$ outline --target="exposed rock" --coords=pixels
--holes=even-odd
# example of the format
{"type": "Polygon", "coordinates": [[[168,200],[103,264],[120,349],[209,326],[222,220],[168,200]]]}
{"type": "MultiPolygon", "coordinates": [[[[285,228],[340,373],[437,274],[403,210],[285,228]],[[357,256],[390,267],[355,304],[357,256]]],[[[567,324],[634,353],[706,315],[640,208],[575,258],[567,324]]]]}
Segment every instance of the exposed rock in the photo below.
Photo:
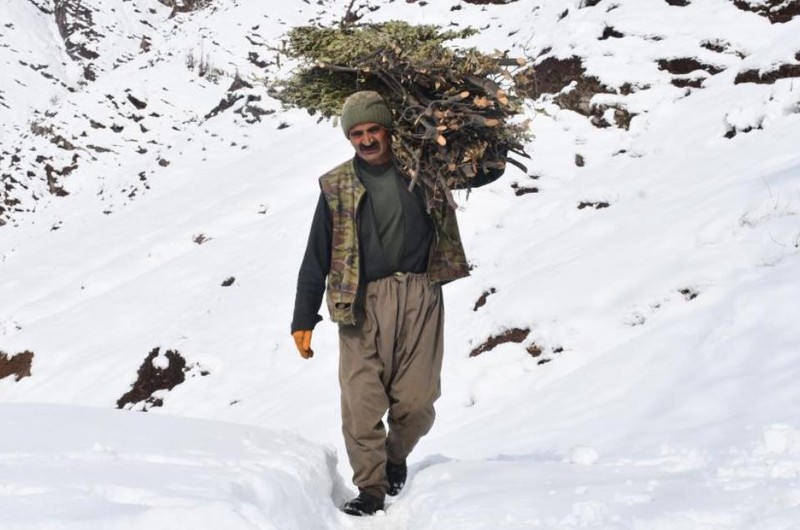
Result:
{"type": "Polygon", "coordinates": [[[73,143],[62,135],[57,133],[53,125],[44,123],[44,121],[35,120],[30,123],[30,129],[32,133],[38,136],[42,136],[61,149],[69,151],[74,151],[75,147],[73,143]]]}
{"type": "Polygon", "coordinates": [[[702,88],[704,80],[703,78],[681,77],[676,77],[671,80],[671,84],[679,88],[702,88]]]}
{"type": "Polygon", "coordinates": [[[179,13],[185,13],[195,11],[206,7],[212,3],[212,0],[157,0],[164,5],[173,8],[169,18],[172,18],[179,13]]]}
{"type": "Polygon", "coordinates": [[[636,116],[636,113],[632,113],[625,108],[619,105],[595,105],[592,110],[591,123],[598,128],[605,128],[614,125],[625,130],[629,130],[630,125],[632,118],[636,116]],[[606,112],[612,109],[613,124],[606,119],[606,112]]]}
{"type": "Polygon", "coordinates": [[[599,40],[606,40],[610,38],[623,38],[624,34],[616,30],[610,26],[605,26],[604,30],[602,34],[599,38],[599,40]]]}
{"type": "Polygon", "coordinates": [[[709,40],[701,42],[701,46],[706,49],[713,51],[717,53],[724,53],[733,54],[742,59],[746,57],[746,54],[740,51],[733,49],[732,45],[728,42],[720,39],[716,39],[714,40],[709,40]]]}
{"type": "Polygon", "coordinates": [[[747,126],[743,128],[730,127],[725,134],[724,137],[728,139],[732,139],[740,133],[745,134],[757,130],[763,130],[763,126],[759,124],[754,126],[747,126]]]}
{"type": "Polygon", "coordinates": [[[254,93],[255,91],[249,83],[241,80],[238,83],[235,78],[225,97],[203,118],[207,120],[220,114],[234,107],[233,113],[239,116],[248,124],[253,124],[261,121],[262,116],[274,114],[276,111],[263,108],[256,103],[261,102],[262,96],[254,93]],[[250,92],[247,96],[244,92],[250,92]]]}
{"type": "Polygon", "coordinates": [[[253,85],[246,81],[241,78],[237,71],[234,77],[234,79],[232,83],[228,89],[228,92],[232,92],[246,88],[252,89],[253,85]]]}
{"type": "Polygon", "coordinates": [[[519,74],[515,80],[521,94],[527,97],[537,98],[543,94],[558,94],[555,99],[556,103],[563,108],[575,111],[585,116],[592,116],[591,100],[596,94],[605,93],[615,93],[612,89],[601,83],[599,79],[593,76],[587,75],[581,59],[576,56],[564,59],[549,57],[519,74]],[[574,83],[573,87],[568,91],[560,93],[567,87],[574,83]]]}
{"type": "Polygon", "coordinates": [[[269,67],[272,63],[261,59],[259,53],[254,51],[250,51],[252,52],[248,52],[248,58],[249,62],[260,68],[265,69],[269,67]]]}
{"type": "Polygon", "coordinates": [[[521,186],[515,182],[511,184],[511,188],[514,189],[516,196],[522,196],[528,194],[538,193],[540,188],[534,187],[521,186]]]}
{"type": "Polygon", "coordinates": [[[558,346],[549,351],[543,347],[536,343],[533,343],[527,347],[526,350],[532,358],[537,358],[538,360],[537,364],[541,365],[552,361],[554,356],[563,352],[564,351],[562,347],[558,346]]]}
{"type": "Polygon", "coordinates": [[[603,201],[595,201],[597,202],[589,201],[581,201],[578,205],[577,209],[584,209],[590,207],[597,209],[602,209],[610,207],[610,203],[603,201]]]}
{"type": "Polygon", "coordinates": [[[70,194],[60,185],[60,179],[57,177],[64,177],[68,175],[78,168],[78,158],[77,154],[73,156],[72,163],[59,169],[54,168],[50,163],[46,163],[44,166],[49,193],[58,197],[63,197],[70,194]]]}
{"type": "Polygon", "coordinates": [[[53,13],[51,1],[47,0],[28,0],[32,4],[43,13],[50,15],[54,14],[53,13]]]}
{"type": "Polygon", "coordinates": [[[701,62],[695,58],[689,57],[684,58],[670,59],[662,59],[658,61],[658,66],[660,70],[664,70],[675,75],[684,75],[701,70],[705,71],[712,75],[716,75],[724,70],[724,68],[706,64],[701,62]]]}
{"type": "Polygon", "coordinates": [[[140,49],[143,53],[147,53],[151,50],[152,44],[151,39],[147,36],[142,36],[140,43],[140,49]]]}
{"type": "Polygon", "coordinates": [[[491,294],[494,294],[498,291],[493,287],[488,290],[483,292],[482,294],[476,302],[474,306],[473,311],[477,311],[477,310],[485,305],[488,298],[491,294]]]}
{"type": "Polygon", "coordinates": [[[246,99],[246,103],[242,106],[234,111],[234,112],[242,117],[246,123],[251,124],[261,121],[261,117],[273,114],[276,112],[271,109],[265,109],[255,104],[255,102],[261,101],[261,96],[250,94],[246,99]]]}
{"type": "Polygon", "coordinates": [[[98,58],[99,54],[95,48],[97,40],[101,35],[96,31],[91,10],[79,0],[53,0],[55,20],[60,34],[64,41],[67,53],[73,60],[84,64],[84,77],[88,80],[94,80],[96,76],[91,61],[98,58]]]}
{"type": "Polygon", "coordinates": [[[10,376],[15,376],[15,381],[20,381],[22,378],[31,376],[31,370],[34,353],[26,350],[11,356],[0,350],[0,380],[10,376]]]}
{"type": "Polygon", "coordinates": [[[141,110],[147,107],[147,103],[129,94],[127,96],[128,101],[132,104],[139,110],[141,110]]]}
{"type": "Polygon", "coordinates": [[[800,14],[800,0],[733,0],[733,4],[739,9],[751,12],[756,13],[769,19],[771,23],[784,23],[788,22],[800,14]]]}
{"type": "Polygon", "coordinates": [[[238,94],[228,93],[225,97],[221,99],[219,103],[208,113],[204,117],[205,120],[214,117],[227,110],[234,106],[236,102],[244,98],[244,95],[238,94]]]}
{"type": "Polygon", "coordinates": [[[770,84],[774,84],[777,80],[791,78],[796,78],[800,77],[800,52],[798,52],[795,57],[799,64],[783,64],[776,68],[766,72],[761,72],[757,69],[753,69],[740,72],[736,77],[734,83],[736,84],[747,83],[770,84]]]}
{"type": "Polygon", "coordinates": [[[690,288],[683,288],[685,289],[680,289],[679,292],[685,299],[685,300],[689,301],[693,300],[699,296],[699,292],[694,289],[690,288]]]}
{"type": "Polygon", "coordinates": [[[530,333],[530,328],[512,328],[507,330],[499,335],[495,335],[490,337],[480,345],[475,348],[470,352],[469,357],[474,357],[489,351],[501,344],[512,342],[515,343],[521,343],[527,338],[530,333]]]}
{"type": "Polygon", "coordinates": [[[117,408],[123,408],[127,405],[141,405],[142,410],[163,405],[163,399],[159,397],[154,397],[153,394],[159,391],[168,391],[185,381],[187,373],[197,370],[201,376],[207,376],[209,372],[200,368],[198,364],[188,367],[186,361],[177,350],[167,350],[164,354],[165,363],[160,358],[160,348],[156,347],[147,356],[137,372],[137,378],[130,391],[124,394],[117,402],[117,408]]]}

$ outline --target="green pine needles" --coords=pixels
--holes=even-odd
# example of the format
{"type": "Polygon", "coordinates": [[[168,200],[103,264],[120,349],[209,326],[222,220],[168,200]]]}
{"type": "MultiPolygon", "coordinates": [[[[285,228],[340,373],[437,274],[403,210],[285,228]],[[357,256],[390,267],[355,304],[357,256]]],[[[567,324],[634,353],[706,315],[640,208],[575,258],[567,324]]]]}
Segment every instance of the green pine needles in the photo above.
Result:
{"type": "Polygon", "coordinates": [[[525,62],[501,55],[491,56],[472,48],[456,48],[445,45],[450,41],[471,36],[476,30],[444,31],[433,25],[412,25],[398,20],[377,24],[351,24],[335,28],[295,27],[288,34],[288,42],[282,53],[299,62],[299,67],[281,84],[279,96],[285,104],[306,109],[310,114],[330,118],[338,118],[344,99],[358,90],[376,90],[384,96],[395,117],[393,136],[395,155],[404,171],[431,191],[433,197],[446,197],[452,203],[449,189],[470,187],[470,181],[478,174],[493,168],[504,168],[507,161],[523,167],[507,155],[512,154],[527,157],[523,147],[530,137],[526,124],[513,120],[521,114],[521,97],[516,95],[510,69],[519,69],[525,62]]]}

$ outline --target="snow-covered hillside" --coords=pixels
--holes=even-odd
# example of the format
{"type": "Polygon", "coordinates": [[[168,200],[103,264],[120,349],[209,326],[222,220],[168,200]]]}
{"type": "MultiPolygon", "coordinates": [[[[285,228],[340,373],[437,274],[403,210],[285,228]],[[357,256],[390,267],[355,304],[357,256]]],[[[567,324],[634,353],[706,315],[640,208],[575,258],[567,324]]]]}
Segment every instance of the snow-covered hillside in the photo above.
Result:
{"type": "Polygon", "coordinates": [[[529,58],[531,144],[527,175],[512,166],[498,182],[457,198],[461,227],[474,275],[446,287],[446,354],[437,424],[412,455],[410,484],[383,514],[355,522],[335,508],[353,492],[339,428],[336,328],[325,321],[314,332],[314,360],[300,360],[288,332],[296,276],[316,199],[318,175],[352,154],[339,129],[271,99],[268,85],[292,67],[275,59],[282,35],[293,25],[338,22],[351,2],[199,2],[195,12],[167,6],[157,0],[11,0],[0,4],[0,458],[0,528],[674,528],[797,528],[800,515],[800,287],[800,1],[742,0],[519,0],[506,3],[355,1],[354,10],[365,21],[402,20],[482,30],[463,44],[529,58]]]}

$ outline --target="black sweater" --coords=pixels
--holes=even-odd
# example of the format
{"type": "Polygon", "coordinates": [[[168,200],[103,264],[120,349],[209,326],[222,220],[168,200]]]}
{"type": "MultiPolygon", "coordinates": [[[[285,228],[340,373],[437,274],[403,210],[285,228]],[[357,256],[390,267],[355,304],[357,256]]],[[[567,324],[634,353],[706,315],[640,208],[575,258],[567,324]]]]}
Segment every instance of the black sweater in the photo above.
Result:
{"type": "MultiPolygon", "coordinates": [[[[424,195],[420,186],[415,186],[413,191],[409,192],[407,179],[399,176],[398,194],[403,206],[403,245],[399,263],[395,268],[389,265],[381,244],[371,200],[367,191],[357,213],[358,235],[359,240],[361,285],[397,272],[426,273],[429,249],[433,236],[433,226],[425,207],[424,195]]],[[[332,213],[322,192],[319,197],[313,218],[304,257],[299,271],[291,331],[312,330],[322,318],[318,313],[326,287],[326,279],[330,269],[332,230],[332,213]]],[[[503,170],[491,170],[487,173],[477,176],[470,187],[478,187],[489,183],[502,176],[503,170]]]]}
{"type": "MultiPolygon", "coordinates": [[[[366,193],[357,213],[357,221],[360,255],[360,271],[362,284],[400,272],[422,273],[427,270],[428,255],[433,236],[432,223],[426,211],[423,193],[417,185],[412,193],[408,191],[407,183],[403,177],[395,175],[390,177],[400,179],[397,190],[402,206],[403,227],[400,236],[402,240],[400,258],[397,266],[392,266],[384,251],[378,231],[379,221],[375,218],[382,213],[374,211],[370,194],[366,193]]],[[[330,268],[332,231],[332,213],[322,192],[317,203],[305,252],[298,276],[294,312],[291,330],[311,330],[322,318],[318,313],[325,290],[326,278],[330,268]]]]}

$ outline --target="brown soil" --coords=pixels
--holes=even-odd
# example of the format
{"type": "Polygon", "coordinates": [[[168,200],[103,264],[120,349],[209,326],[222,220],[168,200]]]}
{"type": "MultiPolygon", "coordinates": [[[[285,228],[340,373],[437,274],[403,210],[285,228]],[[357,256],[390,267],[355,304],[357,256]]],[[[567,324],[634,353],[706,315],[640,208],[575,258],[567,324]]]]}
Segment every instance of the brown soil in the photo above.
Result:
{"type": "MultiPolygon", "coordinates": [[[[736,76],[734,84],[748,83],[769,84],[774,84],[777,80],[791,78],[796,78],[800,77],[800,64],[784,64],[768,72],[762,73],[755,69],[741,72],[736,76]]],[[[800,51],[796,56],[797,60],[800,61],[800,51]]]]}
{"type": "Polygon", "coordinates": [[[482,294],[476,302],[474,306],[473,311],[477,311],[477,310],[485,305],[487,300],[490,295],[497,293],[496,288],[493,287],[488,290],[483,292],[482,294]]]}
{"type": "Polygon", "coordinates": [[[742,10],[756,13],[769,19],[771,23],[785,23],[790,21],[795,17],[800,15],[800,0],[791,0],[787,2],[784,0],[767,0],[765,4],[761,5],[754,5],[742,0],[734,0],[733,2],[736,7],[742,10]]]}
{"type": "MultiPolygon", "coordinates": [[[[160,348],[156,347],[147,356],[137,372],[137,379],[133,384],[131,390],[123,395],[117,402],[117,408],[122,408],[126,405],[144,402],[144,411],[150,406],[159,406],[163,404],[162,400],[153,398],[152,393],[161,390],[170,390],[185,381],[185,374],[188,370],[186,361],[177,350],[166,350],[165,355],[168,360],[168,366],[163,369],[153,366],[153,360],[160,354],[160,348]]],[[[201,376],[208,374],[201,372],[201,376]]]]}
{"type": "Polygon", "coordinates": [[[34,353],[30,351],[24,351],[9,357],[5,352],[0,351],[0,380],[10,376],[15,376],[15,381],[18,381],[25,377],[31,376],[31,370],[34,353]]]}
{"type": "Polygon", "coordinates": [[[499,335],[489,337],[486,341],[471,351],[468,357],[474,357],[486,352],[490,351],[499,345],[510,342],[517,343],[521,343],[527,338],[530,333],[530,329],[513,328],[507,330],[499,335]]]}

